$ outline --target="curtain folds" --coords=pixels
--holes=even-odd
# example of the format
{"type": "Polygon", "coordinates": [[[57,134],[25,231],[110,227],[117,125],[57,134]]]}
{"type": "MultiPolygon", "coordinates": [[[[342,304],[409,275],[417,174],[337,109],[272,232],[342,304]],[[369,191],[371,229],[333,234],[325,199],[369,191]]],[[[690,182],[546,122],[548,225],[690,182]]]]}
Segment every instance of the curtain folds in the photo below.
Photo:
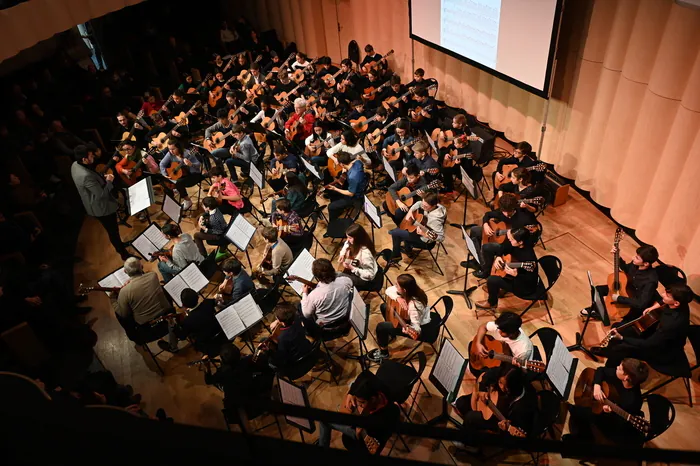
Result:
{"type": "Polygon", "coordinates": [[[0,61],[7,59],[45,39],[92,19],[141,2],[143,0],[32,0],[4,10],[0,10],[0,29],[3,39],[0,43],[0,61]]]}

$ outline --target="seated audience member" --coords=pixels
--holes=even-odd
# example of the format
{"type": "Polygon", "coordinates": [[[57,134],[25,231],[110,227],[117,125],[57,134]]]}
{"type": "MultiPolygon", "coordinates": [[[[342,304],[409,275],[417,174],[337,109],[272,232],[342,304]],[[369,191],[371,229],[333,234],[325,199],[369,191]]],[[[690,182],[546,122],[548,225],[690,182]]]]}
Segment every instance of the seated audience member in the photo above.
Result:
{"type": "Polygon", "coordinates": [[[179,226],[175,224],[169,223],[162,228],[163,233],[173,244],[170,254],[158,256],[158,269],[166,283],[191,263],[201,263],[204,259],[190,235],[182,232],[179,226]]]}
{"type": "Polygon", "coordinates": [[[318,284],[313,288],[305,284],[303,288],[301,304],[301,309],[304,320],[304,325],[308,333],[314,337],[335,335],[336,331],[345,327],[349,317],[349,306],[353,284],[351,279],[345,276],[337,276],[332,264],[328,259],[316,259],[311,266],[314,277],[318,280],[318,284]]]}
{"type": "Polygon", "coordinates": [[[372,288],[373,283],[378,270],[378,265],[375,257],[376,253],[374,248],[374,244],[367,232],[360,224],[351,224],[346,231],[346,240],[339,254],[339,264],[344,268],[340,275],[349,277],[358,291],[364,291],[372,288]]]}
{"type": "MultiPolygon", "coordinates": [[[[131,257],[124,262],[124,271],[130,279],[128,283],[112,296],[112,306],[117,315],[122,319],[132,319],[138,327],[159,317],[173,313],[173,308],[159,282],[157,274],[153,272],[144,272],[141,260],[131,257]]],[[[177,339],[172,322],[169,322],[169,350],[173,352],[177,351],[177,339]]]]}
{"type": "Polygon", "coordinates": [[[201,255],[207,257],[207,252],[203,241],[219,241],[223,239],[227,228],[227,224],[222,213],[218,208],[218,201],[214,198],[209,196],[204,198],[202,202],[205,211],[198,221],[200,231],[194,234],[194,239],[201,255]]]}
{"type": "MultiPolygon", "coordinates": [[[[529,360],[533,358],[534,347],[532,342],[528,336],[522,329],[522,320],[520,316],[512,312],[503,312],[494,321],[485,323],[480,325],[477,331],[476,338],[476,348],[471,349],[471,341],[469,345],[469,352],[476,351],[483,357],[488,356],[488,350],[483,344],[486,334],[492,337],[497,341],[505,342],[514,358],[529,360]]],[[[476,377],[483,371],[478,371],[470,365],[470,370],[476,377]]]]}
{"type": "MultiPolygon", "coordinates": [[[[216,318],[215,300],[211,299],[204,299],[200,301],[200,295],[189,287],[181,291],[180,297],[186,316],[175,328],[175,333],[180,340],[185,340],[189,338],[194,339],[194,346],[197,351],[207,354],[212,354],[219,350],[222,342],[215,337],[224,334],[216,318]]],[[[169,345],[163,341],[159,341],[159,347],[166,351],[171,351],[169,345]]],[[[226,340],[225,335],[222,339],[226,340]]]]}
{"type": "Polygon", "coordinates": [[[256,289],[255,285],[251,278],[243,268],[242,264],[236,258],[232,258],[225,261],[222,266],[222,270],[224,274],[224,280],[219,287],[219,291],[223,296],[223,300],[226,305],[234,304],[247,295],[256,289]]]}

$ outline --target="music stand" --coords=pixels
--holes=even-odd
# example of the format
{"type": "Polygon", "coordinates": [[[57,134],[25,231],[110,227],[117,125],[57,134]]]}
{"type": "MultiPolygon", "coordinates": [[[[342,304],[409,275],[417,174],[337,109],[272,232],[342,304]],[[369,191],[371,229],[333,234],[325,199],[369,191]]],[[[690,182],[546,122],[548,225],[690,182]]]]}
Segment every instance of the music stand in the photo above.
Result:
{"type": "Polygon", "coordinates": [[[151,222],[148,208],[154,203],[155,197],[153,189],[152,182],[150,177],[146,177],[128,188],[126,188],[126,203],[130,217],[144,210],[149,223],[151,222]]]}
{"type": "Polygon", "coordinates": [[[238,251],[244,251],[252,271],[252,263],[247,249],[251,241],[257,230],[243,215],[238,215],[233,219],[225,233],[225,238],[231,242],[238,250],[238,251]]]}
{"type": "MultiPolygon", "coordinates": [[[[591,308],[595,307],[595,308],[601,317],[604,325],[609,326],[610,324],[609,318],[607,311],[598,291],[593,282],[591,272],[587,271],[590,288],[591,288],[592,302],[591,308]]],[[[578,350],[583,352],[597,362],[598,358],[585,346],[583,342],[586,331],[592,316],[590,309],[586,316],[582,330],[583,331],[575,333],[576,340],[575,344],[568,347],[569,352],[578,350]]]]}
{"type": "Polygon", "coordinates": [[[240,300],[235,303],[228,306],[215,315],[217,321],[222,330],[229,341],[233,341],[236,337],[241,336],[245,343],[254,354],[255,352],[250,334],[250,329],[254,326],[263,321],[263,315],[261,310],[250,293],[240,300]]]}
{"type": "Polygon", "coordinates": [[[174,223],[179,224],[182,216],[182,209],[181,205],[170,196],[166,193],[164,197],[161,209],[174,223]]]}
{"type": "MultiPolygon", "coordinates": [[[[310,407],[308,396],[305,387],[293,383],[278,376],[278,385],[281,403],[297,406],[310,407]]],[[[315,422],[308,419],[293,417],[285,415],[285,419],[286,423],[297,428],[299,431],[302,442],[305,443],[303,431],[312,434],[315,432],[315,422]]]]}
{"type": "Polygon", "coordinates": [[[156,223],[152,222],[148,227],[135,238],[131,242],[132,247],[147,261],[152,261],[156,259],[152,254],[161,251],[170,241],[162,232],[160,228],[156,223]]]}
{"type": "MultiPolygon", "coordinates": [[[[469,269],[468,265],[465,269],[465,275],[463,289],[461,290],[448,290],[447,293],[453,295],[461,295],[464,299],[469,309],[473,308],[470,296],[477,288],[477,286],[467,287],[468,283],[469,269]]],[[[464,225],[460,225],[461,231],[467,247],[467,264],[472,257],[480,264],[477,252],[476,251],[476,247],[464,228],[464,225]]],[[[475,316],[478,320],[478,313],[475,308],[475,316]]]]}
{"type": "Polygon", "coordinates": [[[265,178],[255,164],[251,162],[249,165],[249,175],[258,189],[261,201],[262,213],[265,217],[268,215],[263,201],[262,189],[264,189],[265,185],[265,178]]]}
{"type": "Polygon", "coordinates": [[[370,222],[372,230],[372,238],[373,244],[375,241],[375,227],[381,231],[382,226],[382,222],[381,213],[378,207],[373,204],[365,194],[364,196],[363,211],[370,222]]]}
{"type": "Polygon", "coordinates": [[[467,204],[468,198],[467,193],[471,195],[474,200],[477,200],[478,198],[476,190],[476,186],[473,180],[469,176],[462,166],[460,166],[461,180],[464,188],[455,199],[454,203],[464,194],[465,198],[463,213],[463,220],[462,224],[466,224],[467,214],[467,204]]]}
{"type": "Polygon", "coordinates": [[[578,359],[573,357],[567,347],[565,347],[561,337],[557,336],[552,353],[548,359],[545,373],[555,392],[564,400],[568,400],[576,373],[576,368],[578,363],[578,359]]]}
{"type": "Polygon", "coordinates": [[[443,341],[435,363],[432,368],[429,378],[431,382],[443,396],[442,403],[442,413],[427,422],[427,425],[432,426],[443,423],[451,423],[460,428],[461,424],[448,413],[448,404],[454,401],[457,397],[468,362],[454,346],[452,342],[445,338],[443,341]]]}
{"type": "Polygon", "coordinates": [[[349,321],[357,335],[333,352],[345,358],[359,360],[362,370],[367,370],[365,356],[368,352],[365,342],[368,333],[369,321],[369,304],[365,303],[357,289],[353,287],[351,294],[349,314],[349,321]],[[357,356],[346,353],[342,354],[338,352],[359,338],[359,355],[357,356]]]}

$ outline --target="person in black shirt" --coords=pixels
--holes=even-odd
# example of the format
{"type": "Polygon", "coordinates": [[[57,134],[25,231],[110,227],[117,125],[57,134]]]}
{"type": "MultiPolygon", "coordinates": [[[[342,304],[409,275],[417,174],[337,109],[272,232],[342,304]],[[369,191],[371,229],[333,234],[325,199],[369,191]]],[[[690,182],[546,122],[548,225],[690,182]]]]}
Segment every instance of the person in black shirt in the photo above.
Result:
{"type": "Polygon", "coordinates": [[[520,167],[510,171],[510,182],[503,185],[497,189],[496,199],[499,199],[506,191],[517,195],[519,200],[519,207],[532,213],[536,213],[539,207],[544,202],[540,195],[539,186],[531,184],[531,173],[524,168],[520,167]],[[533,202],[523,202],[529,200],[533,202]]]}
{"type": "MultiPolygon", "coordinates": [[[[596,369],[594,377],[593,396],[598,402],[607,399],[601,384],[606,383],[609,388],[608,398],[626,412],[632,415],[640,415],[643,402],[640,385],[647,380],[649,373],[649,368],[644,362],[630,358],[624,358],[617,367],[600,367],[596,369]]],[[[643,435],[627,421],[613,412],[609,406],[603,405],[603,413],[595,415],[590,408],[577,406],[570,406],[569,430],[570,434],[561,439],[565,441],[582,441],[591,442],[601,435],[603,441],[609,441],[615,444],[640,444],[644,442],[643,435]]]]}
{"type": "Polygon", "coordinates": [[[268,343],[266,345],[269,349],[269,361],[271,365],[278,369],[282,368],[298,360],[303,356],[309,353],[312,348],[312,344],[306,337],[305,330],[300,320],[295,319],[298,313],[296,307],[287,303],[277,305],[274,310],[275,315],[277,320],[271,324],[271,330],[274,337],[267,340],[269,342],[276,341],[276,344],[268,343]]]}
{"type": "MultiPolygon", "coordinates": [[[[477,251],[480,255],[479,260],[481,265],[481,269],[474,273],[475,277],[483,279],[489,276],[493,262],[495,256],[501,254],[501,245],[497,243],[490,243],[482,244],[482,238],[484,230],[489,237],[495,233],[487,223],[492,219],[498,222],[505,222],[507,226],[512,229],[527,227],[533,228],[539,224],[532,213],[518,208],[516,197],[509,193],[505,193],[502,197],[499,204],[499,210],[487,212],[482,219],[482,226],[476,226],[471,228],[469,234],[477,249],[477,251]]],[[[532,237],[530,244],[534,244],[536,237],[532,237]]]]}
{"type": "Polygon", "coordinates": [[[685,284],[679,284],[670,285],[661,295],[662,304],[658,303],[644,311],[644,313],[655,311],[659,316],[659,323],[651,333],[639,336],[631,327],[618,332],[615,328],[611,330],[612,339],[607,347],[594,347],[590,350],[595,354],[599,354],[607,357],[606,367],[615,367],[625,358],[635,358],[646,362],[656,370],[664,374],[681,374],[688,370],[687,359],[684,353],[684,349],[690,325],[690,316],[689,303],[694,299],[694,292],[685,284]]]}
{"type": "Polygon", "coordinates": [[[420,175],[425,178],[428,183],[438,176],[440,167],[437,161],[433,157],[429,155],[430,146],[427,142],[420,140],[412,146],[412,156],[405,158],[405,166],[402,171],[405,176],[408,166],[416,166],[420,171],[420,175]],[[428,171],[438,171],[434,173],[428,171]]]}
{"type": "MultiPolygon", "coordinates": [[[[401,223],[408,211],[409,207],[399,198],[398,191],[407,186],[412,191],[417,190],[427,185],[426,180],[420,174],[419,168],[415,165],[411,165],[406,168],[405,177],[401,178],[389,186],[388,191],[389,195],[396,201],[397,207],[396,212],[392,215],[388,210],[386,202],[382,204],[383,211],[387,213],[398,227],[401,223]]],[[[425,194],[423,192],[416,194],[413,198],[414,203],[421,200],[420,194],[425,194]]]]}
{"type": "MultiPolygon", "coordinates": [[[[617,294],[612,296],[613,302],[630,306],[630,309],[622,320],[622,324],[635,319],[641,316],[643,311],[653,305],[657,298],[658,275],[652,265],[657,261],[659,256],[656,248],[650,245],[637,247],[636,254],[628,264],[620,257],[619,262],[620,270],[626,274],[628,279],[627,291],[630,297],[621,296],[617,294]]],[[[581,315],[586,316],[592,312],[591,318],[601,319],[592,303],[588,308],[581,310],[581,315]]],[[[596,288],[602,299],[610,293],[607,285],[598,285],[596,288]]],[[[610,254],[616,254],[617,248],[613,247],[610,254]]]]}
{"type": "Polygon", "coordinates": [[[460,137],[457,137],[447,146],[440,149],[439,163],[443,176],[443,182],[444,188],[441,189],[440,193],[454,193],[454,177],[461,179],[461,172],[460,167],[464,168],[469,177],[476,183],[480,182],[483,176],[483,171],[472,159],[473,154],[467,140],[460,137]],[[444,166],[444,164],[454,161],[454,165],[450,167],[444,166]]]}
{"type": "Polygon", "coordinates": [[[382,102],[377,99],[377,94],[385,89],[388,85],[382,88],[388,79],[382,76],[380,72],[376,70],[371,70],[362,81],[360,85],[363,100],[366,102],[366,107],[374,109],[382,102]]]}
{"type": "Polygon", "coordinates": [[[359,119],[361,117],[369,118],[373,115],[373,111],[365,107],[364,101],[357,99],[359,100],[354,100],[351,104],[353,110],[347,115],[346,119],[348,122],[359,119]]]}
{"type": "MultiPolygon", "coordinates": [[[[181,323],[175,326],[175,333],[179,340],[185,340],[191,337],[194,341],[194,346],[197,351],[207,354],[214,354],[223,342],[215,337],[220,334],[224,334],[215,316],[216,312],[215,308],[216,302],[214,299],[205,299],[200,302],[198,293],[188,287],[181,292],[180,299],[182,303],[182,307],[186,309],[186,316],[181,323]]],[[[157,345],[165,351],[171,351],[169,343],[163,340],[159,340],[157,345]]],[[[225,342],[225,336],[222,337],[225,342]]]]}
{"type": "MultiPolygon", "coordinates": [[[[494,172],[492,178],[495,184],[496,181],[500,182],[505,181],[506,183],[500,187],[502,188],[510,182],[507,178],[508,173],[504,173],[503,169],[505,165],[517,165],[517,167],[528,168],[533,167],[540,163],[531,156],[532,146],[528,143],[523,141],[517,144],[514,150],[513,156],[500,159],[497,168],[494,172]]],[[[546,170],[531,170],[531,180],[533,184],[540,184],[544,179],[546,170]]],[[[512,187],[509,192],[513,192],[512,187]]]]}
{"type": "Polygon", "coordinates": [[[337,66],[332,65],[331,58],[327,56],[318,58],[317,64],[320,65],[320,69],[317,75],[318,79],[328,75],[333,75],[340,70],[337,66]]]}
{"type": "Polygon", "coordinates": [[[371,69],[368,65],[372,62],[377,62],[377,68],[381,70],[382,72],[388,68],[387,60],[383,58],[381,54],[376,53],[371,44],[367,44],[364,49],[366,55],[360,64],[361,68],[363,68],[367,73],[371,69]]]}
{"type": "Polygon", "coordinates": [[[464,421],[463,426],[466,432],[477,430],[487,430],[497,432],[511,433],[512,427],[522,430],[526,435],[536,434],[533,430],[533,422],[538,409],[537,396],[534,389],[526,380],[523,370],[508,364],[501,364],[500,366],[489,369],[480,376],[475,387],[475,393],[459,397],[454,404],[464,421]],[[494,414],[486,421],[481,411],[477,411],[477,399],[485,400],[489,393],[498,392],[497,406],[506,419],[500,422],[494,414]]]}
{"type": "Polygon", "coordinates": [[[353,70],[353,62],[349,59],[343,59],[341,62],[341,74],[336,79],[337,96],[339,100],[350,102],[360,98],[360,94],[361,90],[358,85],[361,79],[353,70]]]}
{"type": "Polygon", "coordinates": [[[418,87],[426,89],[431,86],[439,84],[437,80],[433,78],[424,78],[425,72],[422,68],[417,68],[414,73],[414,79],[407,84],[407,88],[416,88],[418,87]]]}
{"type": "Polygon", "coordinates": [[[530,236],[530,232],[524,228],[510,229],[507,233],[507,241],[502,245],[499,257],[495,257],[494,264],[497,269],[505,271],[506,276],[490,275],[487,280],[486,285],[489,299],[475,302],[475,307],[489,310],[497,308],[499,295],[502,291],[511,292],[517,295],[526,295],[532,293],[537,286],[538,274],[537,258],[533,248],[526,243],[530,236]],[[525,263],[520,268],[511,268],[505,261],[503,256],[511,254],[511,263],[525,263]]]}
{"type": "MultiPolygon", "coordinates": [[[[428,91],[423,88],[419,88],[414,92],[415,100],[408,102],[409,112],[409,117],[411,118],[414,131],[421,133],[425,130],[430,134],[436,125],[438,109],[433,98],[428,95],[428,91]]],[[[405,100],[409,97],[404,97],[405,100]]]]}
{"type": "Polygon", "coordinates": [[[397,99],[396,107],[387,105],[384,107],[390,107],[393,111],[397,111],[402,115],[406,115],[405,105],[406,107],[406,102],[400,98],[406,93],[406,87],[401,84],[401,79],[398,74],[394,74],[389,79],[390,85],[382,90],[377,96],[376,99],[378,103],[382,103],[386,100],[393,97],[397,99]]]}
{"type": "Polygon", "coordinates": [[[147,131],[139,122],[130,120],[126,114],[119,112],[116,117],[118,125],[116,129],[113,131],[112,138],[112,142],[117,143],[123,140],[124,133],[128,133],[134,128],[133,136],[135,141],[143,141],[147,133],[147,131]]]}
{"type": "Polygon", "coordinates": [[[357,453],[369,453],[365,442],[362,438],[367,435],[377,443],[375,454],[380,454],[384,446],[393,433],[394,427],[399,418],[400,413],[398,407],[389,397],[389,391],[378,377],[369,371],[362,371],[352,384],[339,411],[353,413],[370,418],[376,421],[378,425],[366,429],[319,422],[319,438],[318,445],[322,447],[330,446],[331,436],[333,429],[343,433],[343,443],[349,451],[357,453]]]}

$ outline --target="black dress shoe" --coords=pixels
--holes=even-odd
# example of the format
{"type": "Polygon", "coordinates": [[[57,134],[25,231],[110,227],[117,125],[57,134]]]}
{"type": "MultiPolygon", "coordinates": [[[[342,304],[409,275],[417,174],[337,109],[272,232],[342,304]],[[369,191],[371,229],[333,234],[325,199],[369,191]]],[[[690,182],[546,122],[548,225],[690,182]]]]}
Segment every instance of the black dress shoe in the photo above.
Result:
{"type": "Polygon", "coordinates": [[[475,272],[474,271],[473,276],[480,279],[484,279],[488,278],[489,274],[480,270],[479,270],[475,272]]]}

